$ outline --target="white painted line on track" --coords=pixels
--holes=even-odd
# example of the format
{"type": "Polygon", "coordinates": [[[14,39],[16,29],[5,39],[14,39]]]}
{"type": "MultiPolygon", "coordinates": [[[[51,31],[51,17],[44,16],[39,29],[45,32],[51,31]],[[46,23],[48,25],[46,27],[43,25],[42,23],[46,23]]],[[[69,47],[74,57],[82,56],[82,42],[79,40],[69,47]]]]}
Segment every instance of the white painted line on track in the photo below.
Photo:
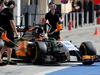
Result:
{"type": "Polygon", "coordinates": [[[71,67],[69,66],[65,67],[61,67],[54,69],[47,70],[36,74],[32,74],[35,75],[44,75],[51,72],[57,71],[63,69],[71,67]]]}
{"type": "MultiPolygon", "coordinates": [[[[47,70],[42,72],[36,73],[38,74],[32,74],[35,75],[44,75],[55,71],[62,70],[63,69],[73,67],[71,66],[67,66],[67,64],[64,68],[64,66],[62,67],[58,67],[54,69],[47,70]]],[[[82,64],[80,63],[71,63],[72,64],[76,64],[73,66],[77,66],[78,64],[82,64]]],[[[70,64],[70,63],[66,63],[69,64],[70,64]]]]}

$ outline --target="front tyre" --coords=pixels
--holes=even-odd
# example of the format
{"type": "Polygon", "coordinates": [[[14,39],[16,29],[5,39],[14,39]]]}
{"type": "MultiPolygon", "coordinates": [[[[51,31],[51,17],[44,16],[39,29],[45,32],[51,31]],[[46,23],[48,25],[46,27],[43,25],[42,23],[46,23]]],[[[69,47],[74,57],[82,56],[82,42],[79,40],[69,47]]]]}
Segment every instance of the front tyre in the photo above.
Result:
{"type": "Polygon", "coordinates": [[[43,64],[45,57],[45,56],[47,52],[47,47],[45,43],[43,42],[34,42],[33,47],[31,51],[31,56],[30,54],[31,60],[34,64],[43,64]]]}
{"type": "MultiPolygon", "coordinates": [[[[90,42],[83,42],[80,47],[80,52],[82,56],[88,55],[89,56],[95,56],[96,55],[96,51],[92,43],[90,42]]],[[[85,65],[91,65],[95,62],[90,60],[92,59],[90,59],[88,62],[87,60],[87,59],[81,62],[85,65]]]]}

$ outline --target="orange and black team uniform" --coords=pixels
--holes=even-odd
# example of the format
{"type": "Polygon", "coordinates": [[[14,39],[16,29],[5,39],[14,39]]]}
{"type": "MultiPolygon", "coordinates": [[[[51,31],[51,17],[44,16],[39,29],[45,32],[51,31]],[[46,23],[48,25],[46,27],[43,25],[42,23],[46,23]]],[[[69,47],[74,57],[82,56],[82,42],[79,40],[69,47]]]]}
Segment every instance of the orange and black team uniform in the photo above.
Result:
{"type": "MultiPolygon", "coordinates": [[[[51,12],[50,10],[45,16],[45,19],[49,21],[49,22],[52,27],[50,31],[51,32],[53,32],[56,28],[57,22],[59,22],[59,18],[62,16],[60,12],[56,11],[55,12],[54,16],[51,12]]],[[[56,32],[53,34],[48,36],[50,37],[54,37],[56,40],[60,39],[60,31],[56,32]]]]}
{"type": "MultiPolygon", "coordinates": [[[[14,42],[14,32],[11,26],[10,21],[11,20],[13,20],[13,13],[9,8],[5,8],[4,11],[3,9],[1,13],[7,16],[3,16],[2,19],[2,25],[1,25],[4,30],[7,31],[7,38],[14,42]]],[[[5,46],[9,47],[13,47],[15,46],[5,41],[5,46]]]]}

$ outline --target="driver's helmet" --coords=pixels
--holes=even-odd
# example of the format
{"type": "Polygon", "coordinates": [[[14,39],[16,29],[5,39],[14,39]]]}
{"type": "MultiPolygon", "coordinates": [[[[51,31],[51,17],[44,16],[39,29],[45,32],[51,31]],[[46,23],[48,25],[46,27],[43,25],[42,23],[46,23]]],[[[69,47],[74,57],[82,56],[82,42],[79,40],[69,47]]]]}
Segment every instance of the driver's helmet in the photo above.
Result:
{"type": "Polygon", "coordinates": [[[46,40],[48,39],[47,33],[40,33],[39,37],[46,40]]]}

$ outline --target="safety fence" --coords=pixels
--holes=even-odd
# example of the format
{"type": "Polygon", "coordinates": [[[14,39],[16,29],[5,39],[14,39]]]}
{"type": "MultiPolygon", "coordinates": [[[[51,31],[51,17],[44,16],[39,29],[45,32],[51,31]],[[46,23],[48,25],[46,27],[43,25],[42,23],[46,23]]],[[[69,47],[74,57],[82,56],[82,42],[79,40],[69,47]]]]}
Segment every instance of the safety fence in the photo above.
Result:
{"type": "Polygon", "coordinates": [[[25,25],[29,26],[33,26],[33,24],[37,23],[35,24],[42,23],[42,20],[45,16],[45,14],[26,14],[28,13],[24,14],[21,16],[17,16],[15,17],[15,21],[16,25],[18,25],[25,26],[25,25]],[[20,22],[18,21],[20,18],[20,22]]]}
{"type": "Polygon", "coordinates": [[[67,29],[71,30],[69,27],[71,26],[73,30],[73,28],[77,28],[87,26],[93,25],[97,25],[97,21],[96,12],[95,10],[93,16],[91,24],[89,20],[90,19],[92,18],[90,18],[89,18],[90,14],[89,16],[89,12],[88,12],[84,14],[84,12],[80,12],[74,13],[76,12],[71,13],[63,14],[64,19],[63,24],[63,28],[67,28],[67,29]]]}
{"type": "MultiPolygon", "coordinates": [[[[91,24],[89,21],[90,17],[89,19],[89,12],[88,12],[84,14],[84,12],[80,12],[74,13],[76,12],[70,13],[66,13],[62,14],[64,18],[63,24],[63,28],[66,29],[68,29],[69,28],[70,31],[70,28],[68,27],[71,27],[73,30],[73,28],[77,28],[87,26],[93,25],[97,25],[97,20],[96,13],[94,10],[93,20],[91,24]]],[[[35,22],[36,23],[42,23],[43,20],[45,16],[45,14],[25,14],[21,16],[16,16],[15,20],[16,22],[15,21],[16,25],[28,26],[26,27],[30,26],[33,26],[35,22]]]]}

